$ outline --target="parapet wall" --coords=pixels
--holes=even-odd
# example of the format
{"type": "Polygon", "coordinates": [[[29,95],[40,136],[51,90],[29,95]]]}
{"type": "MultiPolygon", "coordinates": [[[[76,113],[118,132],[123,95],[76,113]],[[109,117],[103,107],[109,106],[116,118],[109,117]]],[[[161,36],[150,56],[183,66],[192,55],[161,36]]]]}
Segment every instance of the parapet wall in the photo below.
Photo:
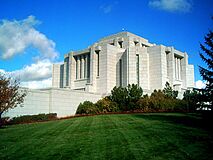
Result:
{"type": "Polygon", "coordinates": [[[87,100],[93,102],[95,102],[99,100],[102,96],[103,95],[98,94],[90,93],[82,91],[78,91],[67,89],[48,88],[50,89],[43,89],[39,90],[33,89],[27,89],[27,95],[24,100],[23,107],[20,107],[20,106],[10,110],[3,115],[5,117],[10,117],[10,118],[23,115],[33,115],[43,113],[47,114],[48,113],[57,113],[57,117],[62,117],[71,116],[75,114],[78,106],[81,102],[83,102],[87,100]]]}

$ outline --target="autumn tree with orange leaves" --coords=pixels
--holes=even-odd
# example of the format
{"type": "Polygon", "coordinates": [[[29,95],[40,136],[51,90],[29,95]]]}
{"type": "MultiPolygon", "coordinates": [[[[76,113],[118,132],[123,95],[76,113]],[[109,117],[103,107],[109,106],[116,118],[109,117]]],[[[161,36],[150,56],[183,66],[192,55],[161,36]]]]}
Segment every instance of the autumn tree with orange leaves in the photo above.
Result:
{"type": "Polygon", "coordinates": [[[14,80],[10,77],[5,76],[4,74],[0,73],[0,129],[2,126],[2,114],[10,109],[12,109],[23,103],[24,99],[25,95],[26,97],[26,92],[22,90],[20,90],[20,88],[19,84],[20,84],[18,80],[14,80]]]}

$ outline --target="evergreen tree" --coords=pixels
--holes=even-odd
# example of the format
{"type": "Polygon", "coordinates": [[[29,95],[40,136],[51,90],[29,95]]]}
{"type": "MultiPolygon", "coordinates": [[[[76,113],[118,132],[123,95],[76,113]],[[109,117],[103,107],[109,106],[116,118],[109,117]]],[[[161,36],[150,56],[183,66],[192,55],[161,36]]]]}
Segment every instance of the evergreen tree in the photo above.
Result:
{"type": "Polygon", "coordinates": [[[186,90],[183,95],[183,99],[186,103],[188,113],[189,111],[194,111],[201,106],[200,102],[200,98],[202,98],[202,96],[198,90],[194,89],[192,90],[186,90]]]}
{"type": "MultiPolygon", "coordinates": [[[[201,75],[206,82],[206,86],[204,90],[205,94],[205,100],[203,100],[210,103],[211,110],[212,109],[213,101],[213,32],[210,30],[208,34],[204,37],[205,41],[204,44],[200,44],[201,49],[203,52],[204,53],[200,53],[200,56],[203,61],[207,64],[207,66],[206,68],[199,66],[199,70],[201,75]]],[[[212,18],[213,20],[213,17],[212,18]]]]}
{"type": "Polygon", "coordinates": [[[117,87],[115,86],[111,92],[111,95],[109,97],[112,102],[116,102],[119,106],[119,109],[122,111],[133,110],[137,101],[140,99],[143,93],[143,91],[141,87],[135,84],[130,85],[130,84],[126,87],[117,87]]]}
{"type": "Polygon", "coordinates": [[[168,97],[170,97],[176,99],[178,95],[178,91],[173,90],[169,83],[167,81],[163,90],[163,93],[168,97]]]}

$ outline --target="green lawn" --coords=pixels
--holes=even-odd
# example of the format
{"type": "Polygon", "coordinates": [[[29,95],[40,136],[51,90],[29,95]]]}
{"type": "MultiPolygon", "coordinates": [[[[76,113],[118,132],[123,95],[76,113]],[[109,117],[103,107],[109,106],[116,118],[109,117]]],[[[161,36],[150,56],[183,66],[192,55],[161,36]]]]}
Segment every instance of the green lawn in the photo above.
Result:
{"type": "Polygon", "coordinates": [[[33,159],[81,159],[85,160],[90,159],[148,159],[163,159],[161,160],[175,159],[179,160],[184,159],[194,159],[198,160],[205,159],[213,159],[213,139],[212,130],[203,122],[202,117],[191,114],[165,113],[154,113],[150,114],[131,114],[109,115],[104,115],[85,117],[81,117],[64,120],[39,123],[7,126],[6,128],[0,129],[0,160],[11,159],[15,160],[20,159],[32,160],[33,159]]]}

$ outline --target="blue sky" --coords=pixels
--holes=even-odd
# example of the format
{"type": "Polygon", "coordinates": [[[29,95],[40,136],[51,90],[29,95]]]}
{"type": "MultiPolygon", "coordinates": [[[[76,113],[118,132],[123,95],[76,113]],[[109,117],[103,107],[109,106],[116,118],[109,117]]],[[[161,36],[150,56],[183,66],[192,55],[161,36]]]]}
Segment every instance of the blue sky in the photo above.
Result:
{"type": "Polygon", "coordinates": [[[189,55],[189,63],[194,64],[195,68],[195,81],[201,80],[197,65],[204,65],[199,56],[199,42],[203,42],[203,37],[213,25],[211,18],[213,15],[213,0],[150,0],[133,0],[135,1],[116,0],[85,1],[57,0],[0,0],[0,67],[1,71],[10,73],[21,79],[23,86],[35,88],[50,86],[51,80],[51,63],[63,61],[63,55],[69,51],[83,49],[105,36],[119,32],[123,29],[148,39],[151,43],[162,44],[168,46],[172,46],[181,51],[186,51],[189,55]]]}

